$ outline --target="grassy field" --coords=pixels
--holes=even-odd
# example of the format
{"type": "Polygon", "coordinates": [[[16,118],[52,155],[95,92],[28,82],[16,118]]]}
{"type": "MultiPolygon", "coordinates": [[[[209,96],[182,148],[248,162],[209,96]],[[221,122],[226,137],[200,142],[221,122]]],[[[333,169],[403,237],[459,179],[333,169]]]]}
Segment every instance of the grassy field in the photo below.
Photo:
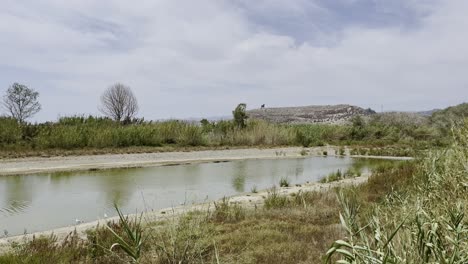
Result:
{"type": "Polygon", "coordinates": [[[468,125],[455,132],[451,145],[441,150],[433,151],[414,161],[403,162],[393,166],[386,164],[374,169],[372,175],[366,183],[359,186],[325,190],[320,192],[303,192],[287,197],[279,195],[273,188],[265,197],[264,206],[249,210],[231,203],[226,199],[215,204],[214,210],[194,212],[177,219],[157,223],[143,224],[123,218],[120,222],[109,223],[109,227],[99,227],[88,232],[87,239],[80,239],[76,234],[72,234],[64,241],[56,242],[53,237],[37,238],[31,242],[15,246],[13,251],[0,257],[0,263],[126,263],[130,262],[149,263],[320,263],[324,262],[359,263],[468,263],[468,172],[468,125]]]}

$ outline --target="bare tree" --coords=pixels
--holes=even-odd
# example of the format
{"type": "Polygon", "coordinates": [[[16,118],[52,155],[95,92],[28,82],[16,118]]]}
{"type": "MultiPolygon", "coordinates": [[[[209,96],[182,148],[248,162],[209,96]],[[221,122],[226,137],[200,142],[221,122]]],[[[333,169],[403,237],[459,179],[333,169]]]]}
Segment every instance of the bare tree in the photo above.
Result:
{"type": "Polygon", "coordinates": [[[8,89],[5,94],[3,98],[3,107],[8,111],[10,115],[20,123],[24,123],[26,119],[30,118],[41,110],[41,106],[38,101],[39,93],[36,91],[27,87],[28,86],[17,83],[13,83],[8,89]]]}
{"type": "Polygon", "coordinates": [[[116,83],[108,88],[101,96],[101,104],[100,111],[107,116],[119,122],[131,120],[137,113],[139,109],[137,100],[135,96],[129,87],[124,85],[120,83],[116,83]]]}

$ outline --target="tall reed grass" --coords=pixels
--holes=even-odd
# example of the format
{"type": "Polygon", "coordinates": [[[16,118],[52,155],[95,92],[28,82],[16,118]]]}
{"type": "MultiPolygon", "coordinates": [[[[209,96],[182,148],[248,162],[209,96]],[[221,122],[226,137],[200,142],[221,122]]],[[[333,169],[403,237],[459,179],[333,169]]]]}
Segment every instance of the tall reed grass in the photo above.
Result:
{"type": "MultiPolygon", "coordinates": [[[[347,232],[347,236],[340,240],[335,241],[327,253],[326,262],[347,263],[451,263],[456,264],[468,263],[468,221],[466,217],[468,210],[468,124],[463,128],[454,132],[454,141],[451,147],[442,151],[433,151],[420,163],[412,179],[399,179],[400,182],[411,180],[411,184],[404,184],[402,189],[398,192],[390,192],[381,203],[376,206],[366,215],[362,215],[360,208],[360,202],[351,195],[340,194],[342,209],[340,217],[342,225],[347,232]]],[[[388,168],[381,170],[378,174],[388,173],[388,168]]]]}
{"type": "Polygon", "coordinates": [[[445,136],[428,132],[427,137],[421,138],[409,129],[402,129],[399,123],[393,125],[375,121],[364,123],[345,125],[314,124],[300,125],[274,124],[259,120],[249,120],[246,127],[240,128],[231,121],[224,121],[210,122],[204,119],[202,123],[172,120],[160,122],[147,122],[143,120],[136,120],[132,124],[123,125],[106,118],[89,116],[61,117],[57,122],[51,122],[36,124],[19,124],[10,118],[0,117],[0,147],[4,150],[13,150],[17,152],[32,150],[65,150],[119,148],[133,147],[190,146],[205,146],[209,147],[228,146],[302,146],[306,147],[321,146],[328,144],[345,145],[360,144],[381,146],[391,144],[401,144],[413,147],[419,145],[423,147],[436,143],[445,136]]]}

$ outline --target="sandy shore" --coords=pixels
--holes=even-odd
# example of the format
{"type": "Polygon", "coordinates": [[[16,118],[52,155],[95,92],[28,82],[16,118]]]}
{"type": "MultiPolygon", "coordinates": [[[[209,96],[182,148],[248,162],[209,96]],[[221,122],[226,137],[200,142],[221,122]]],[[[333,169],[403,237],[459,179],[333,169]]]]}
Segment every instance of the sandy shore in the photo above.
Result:
{"type": "Polygon", "coordinates": [[[0,175],[10,175],[40,173],[64,171],[95,170],[115,168],[127,168],[189,163],[218,161],[227,160],[250,159],[296,157],[300,155],[301,148],[285,148],[263,149],[252,149],[215,150],[209,151],[179,152],[149,153],[129,154],[90,155],[82,156],[51,157],[47,158],[27,158],[0,160],[0,175]]]}
{"type": "MultiPolygon", "coordinates": [[[[23,243],[29,241],[34,237],[55,235],[59,241],[63,239],[72,232],[76,231],[79,236],[86,238],[85,231],[100,225],[104,225],[108,221],[118,221],[118,217],[113,217],[77,225],[64,227],[46,231],[0,239],[0,254],[11,250],[12,243],[23,243]]],[[[369,174],[358,177],[345,179],[340,181],[328,183],[307,183],[290,187],[286,187],[278,188],[278,194],[287,196],[302,191],[324,191],[337,186],[347,186],[361,184],[367,181],[369,174]]],[[[191,211],[204,211],[213,209],[213,201],[201,204],[196,204],[176,207],[147,212],[143,216],[144,222],[148,223],[158,221],[168,220],[191,211]]],[[[228,202],[239,204],[247,208],[252,208],[262,206],[267,195],[267,190],[256,193],[247,193],[230,197],[228,202]]],[[[135,217],[135,215],[128,215],[131,217],[135,217]]]]}
{"type": "MultiPolygon", "coordinates": [[[[296,158],[301,156],[301,151],[305,148],[297,147],[288,147],[284,148],[276,148],[260,149],[256,148],[242,149],[214,150],[204,151],[182,152],[149,153],[131,154],[118,154],[98,155],[76,156],[38,158],[30,158],[10,159],[0,160],[0,176],[5,175],[13,175],[56,172],[110,169],[111,168],[127,168],[183,164],[188,163],[207,162],[224,161],[248,159],[296,158]]],[[[337,154],[338,148],[329,146],[325,147],[307,148],[307,155],[316,156],[322,155],[323,151],[327,151],[329,156],[333,156],[337,154]]],[[[393,157],[374,157],[375,158],[395,158],[393,157]]],[[[349,155],[349,150],[345,152],[349,155]]],[[[372,157],[366,156],[368,159],[372,157]]]]}

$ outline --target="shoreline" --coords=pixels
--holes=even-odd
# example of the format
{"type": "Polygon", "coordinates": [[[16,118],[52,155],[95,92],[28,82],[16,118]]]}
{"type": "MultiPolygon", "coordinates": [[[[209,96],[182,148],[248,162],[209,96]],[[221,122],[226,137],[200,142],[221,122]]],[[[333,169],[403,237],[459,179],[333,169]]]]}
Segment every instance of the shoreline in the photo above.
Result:
{"type": "MultiPolygon", "coordinates": [[[[59,241],[65,239],[70,233],[75,232],[83,239],[86,239],[86,231],[104,225],[110,221],[119,221],[119,217],[115,216],[75,225],[68,226],[27,234],[0,238],[0,255],[10,251],[13,244],[20,243],[25,243],[39,237],[46,236],[55,236],[59,241]]],[[[198,211],[207,211],[214,208],[213,203],[221,200],[219,199],[208,202],[185,205],[180,206],[148,211],[142,214],[144,224],[171,220],[189,212],[198,211]]],[[[349,186],[362,184],[367,181],[371,174],[369,173],[358,177],[348,178],[338,181],[326,183],[314,182],[307,183],[289,187],[277,187],[278,194],[285,196],[289,196],[300,192],[315,191],[325,191],[337,187],[349,186]]],[[[262,190],[257,193],[244,193],[228,197],[230,204],[238,204],[247,209],[251,209],[263,205],[265,197],[267,197],[269,189],[262,190]]],[[[139,216],[141,214],[129,214],[125,216],[132,218],[139,216]]]]}
{"type": "MultiPolygon", "coordinates": [[[[268,148],[263,149],[257,148],[214,150],[209,150],[185,152],[163,152],[153,153],[119,154],[89,155],[79,156],[21,158],[0,160],[0,176],[18,175],[22,175],[42,173],[67,172],[133,168],[163,166],[169,166],[186,164],[229,161],[255,159],[273,159],[296,158],[318,156],[325,157],[322,153],[326,151],[330,157],[336,157],[340,147],[329,146],[308,148],[296,147],[268,148]],[[307,155],[300,155],[303,150],[307,150],[307,155]]],[[[349,155],[349,149],[346,148],[345,157],[367,158],[394,159],[404,160],[413,158],[407,157],[373,156],[349,155]]]]}

